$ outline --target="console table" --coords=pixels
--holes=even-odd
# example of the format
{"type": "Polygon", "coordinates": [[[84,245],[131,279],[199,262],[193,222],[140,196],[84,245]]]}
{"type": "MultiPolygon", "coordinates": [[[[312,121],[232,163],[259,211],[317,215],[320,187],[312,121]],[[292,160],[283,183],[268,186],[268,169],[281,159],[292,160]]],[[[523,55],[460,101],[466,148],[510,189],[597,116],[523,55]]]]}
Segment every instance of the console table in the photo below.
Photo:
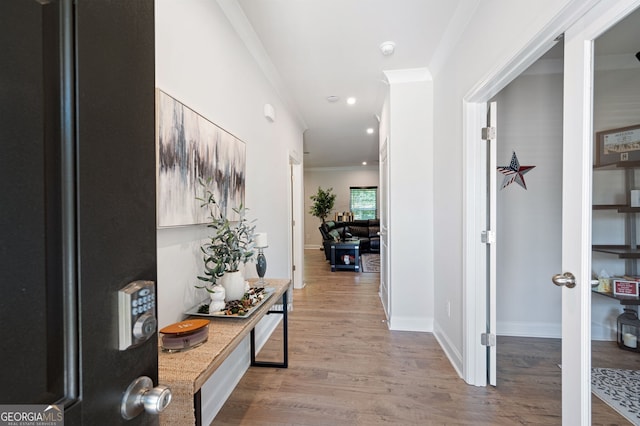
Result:
{"type": "MultiPolygon", "coordinates": [[[[267,285],[275,289],[272,295],[255,311],[248,318],[224,318],[206,317],[211,320],[208,340],[200,346],[186,351],[173,353],[163,352],[161,348],[161,341],[159,336],[158,364],[159,383],[170,387],[173,395],[171,404],[160,415],[160,424],[165,425],[201,425],[200,390],[204,384],[247,335],[251,337],[251,366],[261,366],[288,368],[287,294],[290,283],[290,279],[267,279],[267,285]],[[266,314],[283,314],[283,363],[278,363],[256,361],[254,328],[266,314]],[[283,311],[273,311],[272,306],[282,302],[283,311]]],[[[252,284],[257,280],[253,279],[252,284]]]]}
{"type": "Polygon", "coordinates": [[[359,272],[360,268],[360,244],[359,240],[352,240],[354,241],[344,240],[346,241],[332,242],[330,246],[330,252],[331,271],[335,272],[337,268],[339,270],[351,270],[359,272]],[[349,256],[349,262],[344,262],[344,256],[349,256]],[[352,257],[354,261],[350,261],[352,257]]]}

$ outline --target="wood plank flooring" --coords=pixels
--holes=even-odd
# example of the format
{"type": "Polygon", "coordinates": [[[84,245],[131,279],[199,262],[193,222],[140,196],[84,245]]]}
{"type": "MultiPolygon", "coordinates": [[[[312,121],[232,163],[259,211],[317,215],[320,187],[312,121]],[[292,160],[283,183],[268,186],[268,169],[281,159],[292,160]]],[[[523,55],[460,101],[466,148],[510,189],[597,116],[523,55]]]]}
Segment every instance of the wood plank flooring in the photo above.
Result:
{"type": "MultiPolygon", "coordinates": [[[[321,250],[305,250],[305,289],[294,290],[294,308],[289,318],[289,369],[250,368],[214,420],[213,425],[507,425],[519,424],[561,425],[561,402],[560,341],[556,339],[499,338],[498,365],[498,386],[482,388],[468,385],[456,374],[432,333],[388,331],[378,294],[379,274],[344,271],[331,273],[321,250]]],[[[640,355],[618,349],[612,342],[594,342],[593,366],[640,369],[640,355]]],[[[623,425],[629,423],[597,398],[593,397],[593,424],[623,425]]],[[[281,331],[277,330],[258,356],[261,360],[280,360],[281,331]]]]}

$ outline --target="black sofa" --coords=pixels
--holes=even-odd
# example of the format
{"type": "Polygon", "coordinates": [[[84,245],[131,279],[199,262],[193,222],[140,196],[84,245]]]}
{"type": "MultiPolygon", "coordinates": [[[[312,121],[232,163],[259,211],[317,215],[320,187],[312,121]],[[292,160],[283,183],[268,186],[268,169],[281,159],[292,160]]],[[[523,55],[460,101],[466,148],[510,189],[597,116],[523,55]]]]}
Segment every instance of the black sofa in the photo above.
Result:
{"type": "Polygon", "coordinates": [[[331,243],[338,240],[343,240],[347,238],[358,238],[360,241],[360,253],[379,253],[380,249],[379,223],[379,219],[370,219],[366,220],[357,220],[346,222],[327,221],[322,224],[319,229],[323,239],[323,245],[326,259],[330,261],[330,251],[331,243]]]}

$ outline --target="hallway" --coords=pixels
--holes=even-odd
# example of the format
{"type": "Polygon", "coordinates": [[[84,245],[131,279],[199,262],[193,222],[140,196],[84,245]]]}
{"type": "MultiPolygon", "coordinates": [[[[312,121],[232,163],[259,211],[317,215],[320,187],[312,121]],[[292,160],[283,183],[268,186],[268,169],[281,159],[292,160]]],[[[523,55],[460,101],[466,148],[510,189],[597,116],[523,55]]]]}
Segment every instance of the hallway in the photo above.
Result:
{"type": "MultiPolygon", "coordinates": [[[[305,250],[306,288],[294,291],[294,308],[289,318],[289,368],[285,370],[270,368],[250,368],[216,417],[213,425],[453,425],[511,425],[516,424],[561,425],[560,358],[560,341],[550,339],[499,338],[498,387],[479,388],[467,385],[459,378],[431,333],[388,331],[378,294],[378,275],[369,273],[331,272],[320,250],[305,250]]],[[[593,396],[593,424],[628,424],[623,418],[593,396]]],[[[276,331],[258,358],[267,360],[280,358],[280,330],[276,331]]],[[[596,344],[600,350],[593,356],[605,359],[622,352],[609,342],[596,344]]]]}

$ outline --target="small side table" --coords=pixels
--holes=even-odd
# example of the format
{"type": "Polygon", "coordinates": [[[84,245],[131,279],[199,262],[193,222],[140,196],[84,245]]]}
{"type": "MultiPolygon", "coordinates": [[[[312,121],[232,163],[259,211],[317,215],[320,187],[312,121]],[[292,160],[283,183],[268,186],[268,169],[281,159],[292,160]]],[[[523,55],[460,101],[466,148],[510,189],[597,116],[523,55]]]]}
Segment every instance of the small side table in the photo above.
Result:
{"type": "Polygon", "coordinates": [[[358,272],[360,271],[360,243],[358,239],[353,241],[347,241],[333,242],[330,247],[331,253],[330,257],[331,265],[331,271],[334,272],[337,270],[350,270],[358,272]]]}

